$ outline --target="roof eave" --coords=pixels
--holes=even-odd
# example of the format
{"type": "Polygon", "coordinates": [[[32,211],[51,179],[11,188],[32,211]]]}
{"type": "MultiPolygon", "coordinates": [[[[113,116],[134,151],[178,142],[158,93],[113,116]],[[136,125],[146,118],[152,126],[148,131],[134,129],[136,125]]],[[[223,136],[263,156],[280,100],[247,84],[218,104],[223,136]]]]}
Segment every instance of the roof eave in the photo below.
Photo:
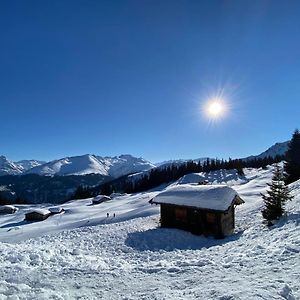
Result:
{"type": "Polygon", "coordinates": [[[224,212],[228,211],[228,210],[233,204],[238,205],[245,203],[245,201],[241,199],[238,195],[236,195],[233,200],[231,204],[226,209],[222,210],[213,209],[209,208],[194,206],[187,205],[181,204],[168,203],[156,201],[155,202],[154,198],[149,201],[150,204],[158,204],[163,205],[161,204],[169,205],[185,207],[189,208],[198,209],[213,211],[220,212],[224,212]]]}
{"type": "Polygon", "coordinates": [[[235,206],[236,205],[244,204],[246,202],[242,199],[241,199],[239,195],[236,195],[233,202],[234,202],[235,206]]]}

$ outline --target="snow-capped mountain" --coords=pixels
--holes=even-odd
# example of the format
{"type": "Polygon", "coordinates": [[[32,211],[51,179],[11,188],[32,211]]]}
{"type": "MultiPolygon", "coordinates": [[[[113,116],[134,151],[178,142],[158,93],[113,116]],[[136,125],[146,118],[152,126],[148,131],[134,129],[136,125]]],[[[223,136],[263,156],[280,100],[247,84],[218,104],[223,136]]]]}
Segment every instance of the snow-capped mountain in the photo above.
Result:
{"type": "Polygon", "coordinates": [[[122,155],[114,157],[103,157],[94,155],[86,154],[87,155],[68,157],[57,160],[52,161],[36,167],[29,169],[25,174],[53,175],[58,175],[62,176],[69,175],[84,175],[93,173],[96,174],[100,174],[105,176],[118,177],[125,175],[129,173],[145,171],[156,166],[142,158],[137,158],[130,155],[122,155]]]}
{"type": "Polygon", "coordinates": [[[24,160],[16,162],[9,160],[4,156],[0,156],[0,176],[5,175],[20,175],[32,168],[40,165],[45,163],[44,161],[30,160],[24,160]]]}
{"type": "Polygon", "coordinates": [[[46,163],[46,161],[30,160],[20,160],[22,161],[14,162],[14,164],[18,165],[19,168],[22,169],[23,172],[25,172],[30,169],[41,165],[46,163]]]}
{"type": "Polygon", "coordinates": [[[39,166],[33,167],[35,168],[30,169],[26,172],[27,174],[32,173],[40,175],[83,175],[87,174],[92,173],[107,175],[106,169],[104,165],[99,162],[93,155],[84,155],[80,156],[68,157],[62,159],[54,160],[39,166]]]}
{"type": "Polygon", "coordinates": [[[263,159],[269,157],[275,158],[278,155],[284,155],[288,149],[289,140],[285,142],[277,143],[272,146],[265,151],[260,154],[255,156],[250,156],[242,159],[246,160],[253,159],[255,158],[258,159],[263,159]]]}
{"type": "Polygon", "coordinates": [[[127,154],[128,155],[122,155],[114,157],[104,157],[97,156],[97,159],[108,167],[108,175],[116,178],[130,173],[135,173],[139,172],[146,171],[155,167],[155,165],[148,161],[142,158],[137,158],[127,154]]]}
{"type": "MultiPolygon", "coordinates": [[[[10,161],[4,156],[0,156],[0,175],[15,175],[28,174],[51,175],[84,175],[93,173],[116,178],[130,173],[134,173],[146,171],[156,167],[163,168],[174,164],[179,165],[191,160],[191,159],[182,159],[165,161],[160,163],[154,164],[142,158],[137,158],[130,155],[123,155],[112,157],[105,157],[87,154],[86,155],[67,157],[45,163],[46,162],[35,160],[24,160],[16,162],[10,161]]],[[[288,148],[289,141],[277,143],[265,151],[258,155],[254,156],[250,156],[242,159],[247,160],[257,158],[264,158],[269,156],[274,157],[277,155],[284,155],[288,148]]],[[[193,159],[194,162],[203,162],[208,158],[204,157],[203,158],[193,159]]]]}
{"type": "Polygon", "coordinates": [[[23,173],[21,166],[9,160],[4,156],[0,156],[0,176],[5,175],[18,175],[23,173]]]}

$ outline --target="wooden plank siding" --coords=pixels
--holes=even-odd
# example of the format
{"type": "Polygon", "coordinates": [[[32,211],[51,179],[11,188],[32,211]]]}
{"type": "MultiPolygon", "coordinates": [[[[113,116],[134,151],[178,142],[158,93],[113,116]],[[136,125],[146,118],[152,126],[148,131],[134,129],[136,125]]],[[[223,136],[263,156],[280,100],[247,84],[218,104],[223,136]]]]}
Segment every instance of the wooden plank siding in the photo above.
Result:
{"type": "Polygon", "coordinates": [[[235,226],[234,223],[234,205],[232,205],[228,210],[228,211],[222,213],[221,218],[222,233],[223,235],[227,235],[232,234],[235,226]]]}
{"type": "Polygon", "coordinates": [[[186,230],[198,235],[202,234],[206,236],[213,236],[217,238],[222,238],[226,235],[232,233],[234,228],[234,206],[232,205],[226,212],[203,209],[197,208],[174,205],[168,204],[161,204],[161,227],[176,228],[186,230]]]}

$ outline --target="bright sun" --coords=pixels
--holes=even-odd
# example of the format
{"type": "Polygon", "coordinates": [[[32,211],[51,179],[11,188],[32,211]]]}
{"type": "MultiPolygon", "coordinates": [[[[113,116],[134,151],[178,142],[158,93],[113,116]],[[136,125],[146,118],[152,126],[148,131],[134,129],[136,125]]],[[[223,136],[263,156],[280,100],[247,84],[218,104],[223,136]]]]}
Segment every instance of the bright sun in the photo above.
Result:
{"type": "Polygon", "coordinates": [[[212,119],[218,119],[225,115],[226,110],[226,106],[223,100],[221,99],[216,99],[216,98],[208,101],[205,106],[205,111],[208,117],[212,119]]]}

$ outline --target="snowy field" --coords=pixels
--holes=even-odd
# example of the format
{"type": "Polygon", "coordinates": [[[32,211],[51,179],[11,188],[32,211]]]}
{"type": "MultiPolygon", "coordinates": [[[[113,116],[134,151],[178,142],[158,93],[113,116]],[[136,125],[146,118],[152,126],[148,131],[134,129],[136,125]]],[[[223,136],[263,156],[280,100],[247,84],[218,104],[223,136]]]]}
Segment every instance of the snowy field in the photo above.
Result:
{"type": "Polygon", "coordinates": [[[159,207],[148,203],[162,188],[146,193],[119,196],[107,202],[97,205],[91,205],[91,199],[72,201],[63,205],[66,213],[52,216],[43,222],[29,223],[24,221],[24,213],[41,206],[18,206],[19,210],[15,215],[0,215],[0,299],[158,299],[217,299],[221,300],[238,299],[300,299],[300,181],[290,185],[295,198],[287,206],[288,215],[271,230],[263,225],[260,211],[263,204],[259,193],[264,191],[272,176],[270,168],[266,170],[247,169],[243,178],[233,172],[218,171],[207,174],[189,174],[174,184],[196,182],[205,179],[215,183],[226,183],[234,188],[246,203],[236,208],[236,233],[221,241],[194,235],[180,230],[159,228],[159,207]]]}

